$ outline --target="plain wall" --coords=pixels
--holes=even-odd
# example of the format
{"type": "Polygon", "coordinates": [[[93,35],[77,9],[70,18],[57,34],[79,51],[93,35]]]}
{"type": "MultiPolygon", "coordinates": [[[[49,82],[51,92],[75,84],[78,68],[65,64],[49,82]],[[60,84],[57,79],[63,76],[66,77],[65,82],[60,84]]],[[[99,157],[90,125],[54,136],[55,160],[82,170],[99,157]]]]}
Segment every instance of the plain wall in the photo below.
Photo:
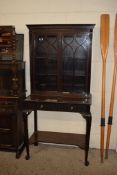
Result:
{"type": "MultiPolygon", "coordinates": [[[[29,53],[29,37],[28,30],[25,24],[82,24],[96,24],[94,31],[92,47],[92,61],[91,82],[92,104],[91,109],[93,121],[92,119],[91,137],[90,142],[90,147],[99,148],[100,146],[100,126],[101,104],[101,92],[102,70],[102,59],[100,49],[100,15],[106,13],[110,14],[110,40],[108,53],[107,64],[106,89],[106,121],[107,121],[110,99],[112,78],[114,58],[113,46],[114,36],[114,24],[117,6],[117,0],[70,0],[19,0],[5,0],[0,2],[0,25],[15,25],[16,31],[18,33],[24,33],[25,40],[24,43],[24,59],[26,62],[26,79],[27,95],[31,94],[30,93],[30,76],[29,53]]],[[[44,112],[40,111],[39,114],[39,130],[55,131],[62,132],[85,133],[85,122],[83,118],[78,114],[71,113],[49,112],[44,112]]],[[[115,98],[114,117],[112,132],[110,149],[111,148],[115,149],[117,144],[117,110],[117,98],[115,98]]],[[[30,135],[33,130],[33,119],[32,114],[29,119],[30,135]]]]}

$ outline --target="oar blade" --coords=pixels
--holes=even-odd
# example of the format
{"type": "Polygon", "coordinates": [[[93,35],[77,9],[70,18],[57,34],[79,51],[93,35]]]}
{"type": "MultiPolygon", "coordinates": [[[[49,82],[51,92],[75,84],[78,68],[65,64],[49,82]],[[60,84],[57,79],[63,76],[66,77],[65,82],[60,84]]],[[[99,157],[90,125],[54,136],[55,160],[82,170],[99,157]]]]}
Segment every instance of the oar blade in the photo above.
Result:
{"type": "Polygon", "coordinates": [[[110,19],[109,14],[105,14],[101,15],[100,32],[100,42],[102,57],[103,61],[105,61],[107,57],[109,42],[109,33],[110,19]]]}

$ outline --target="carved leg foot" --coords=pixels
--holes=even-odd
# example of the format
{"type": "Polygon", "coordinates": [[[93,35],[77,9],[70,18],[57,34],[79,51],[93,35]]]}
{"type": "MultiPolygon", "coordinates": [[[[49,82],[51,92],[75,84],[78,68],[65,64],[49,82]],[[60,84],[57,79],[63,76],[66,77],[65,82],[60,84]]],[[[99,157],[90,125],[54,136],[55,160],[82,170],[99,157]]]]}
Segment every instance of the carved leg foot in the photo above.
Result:
{"type": "Polygon", "coordinates": [[[25,158],[27,159],[25,160],[29,160],[30,159],[29,146],[29,141],[28,137],[29,139],[28,132],[28,118],[27,120],[28,114],[24,113],[23,117],[24,115],[24,124],[25,138],[24,140],[26,149],[26,154],[27,154],[25,158]]]}
{"type": "Polygon", "coordinates": [[[29,160],[30,158],[29,154],[28,156],[27,154],[25,157],[26,160],[29,160]]]}
{"type": "Polygon", "coordinates": [[[17,151],[16,155],[16,159],[19,159],[20,157],[20,155],[17,151]]]}
{"type": "Polygon", "coordinates": [[[85,166],[88,166],[89,165],[89,161],[85,161],[85,166]]]}

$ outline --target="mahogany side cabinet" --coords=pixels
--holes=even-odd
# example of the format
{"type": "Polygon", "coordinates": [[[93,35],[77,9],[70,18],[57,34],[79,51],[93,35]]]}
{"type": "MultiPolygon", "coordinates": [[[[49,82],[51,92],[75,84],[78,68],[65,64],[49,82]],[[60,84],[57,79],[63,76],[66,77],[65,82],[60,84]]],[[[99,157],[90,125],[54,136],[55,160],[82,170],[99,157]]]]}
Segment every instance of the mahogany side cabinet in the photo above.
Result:
{"type": "MultiPolygon", "coordinates": [[[[24,109],[25,138],[25,140],[27,154],[26,158],[29,159],[30,156],[29,151],[28,126],[28,118],[30,111],[34,111],[34,133],[32,137],[34,140],[34,142],[37,146],[38,141],[54,143],[63,143],[67,144],[78,145],[85,150],[85,165],[89,165],[88,159],[89,143],[90,139],[91,119],[92,119],[90,110],[91,102],[90,84],[91,76],[91,63],[92,43],[92,39],[94,24],[60,24],[56,25],[27,25],[29,32],[30,54],[30,71],[31,89],[31,93],[24,101],[23,107],[24,109]],[[80,113],[86,121],[86,134],[82,134],[62,133],[42,131],[38,131],[37,120],[37,110],[51,111],[55,111],[64,112],[80,113]]],[[[67,115],[66,118],[67,121],[67,115]]]]}

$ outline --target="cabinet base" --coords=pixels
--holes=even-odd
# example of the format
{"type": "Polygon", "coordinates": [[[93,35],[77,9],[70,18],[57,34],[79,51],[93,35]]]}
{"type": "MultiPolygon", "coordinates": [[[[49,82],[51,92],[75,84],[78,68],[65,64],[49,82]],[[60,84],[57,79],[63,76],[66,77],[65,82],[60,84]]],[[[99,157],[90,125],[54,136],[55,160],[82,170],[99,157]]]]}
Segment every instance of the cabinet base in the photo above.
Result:
{"type": "Polygon", "coordinates": [[[8,147],[4,145],[0,145],[0,151],[9,152],[15,152],[16,153],[16,157],[15,155],[16,159],[19,159],[20,158],[23,151],[25,147],[24,143],[20,145],[18,149],[17,149],[13,147],[8,146],[10,147],[8,147]]]}

